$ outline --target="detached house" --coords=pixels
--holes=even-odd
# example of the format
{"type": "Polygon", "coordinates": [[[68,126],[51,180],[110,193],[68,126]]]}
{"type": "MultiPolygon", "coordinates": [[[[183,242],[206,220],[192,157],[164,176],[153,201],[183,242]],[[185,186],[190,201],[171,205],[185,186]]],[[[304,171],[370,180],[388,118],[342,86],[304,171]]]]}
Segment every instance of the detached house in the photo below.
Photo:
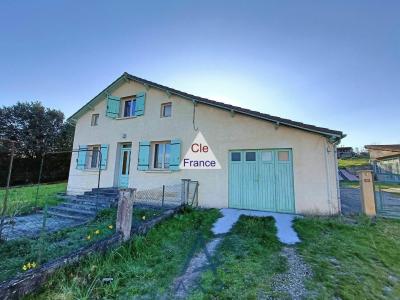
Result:
{"type": "Polygon", "coordinates": [[[96,169],[101,166],[101,187],[134,187],[140,189],[152,188],[179,183],[181,179],[188,178],[199,181],[199,205],[205,207],[227,207],[295,213],[336,214],[339,210],[336,146],[344,136],[342,132],[305,124],[195,96],[124,73],[68,119],[75,124],[74,149],[82,149],[72,154],[68,186],[68,192],[77,193],[97,187],[96,169]],[[220,169],[180,169],[180,162],[199,132],[203,135],[220,165],[220,169]]]}
{"type": "Polygon", "coordinates": [[[370,161],[373,167],[376,176],[379,181],[392,182],[400,182],[400,144],[394,144],[390,145],[366,145],[365,147],[368,151],[370,155],[370,161]]]}

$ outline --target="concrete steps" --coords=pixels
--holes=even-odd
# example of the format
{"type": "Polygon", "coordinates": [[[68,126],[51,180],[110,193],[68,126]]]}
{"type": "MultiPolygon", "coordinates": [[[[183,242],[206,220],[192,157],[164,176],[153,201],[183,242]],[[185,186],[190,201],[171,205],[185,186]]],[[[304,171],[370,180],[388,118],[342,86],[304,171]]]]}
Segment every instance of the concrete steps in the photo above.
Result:
{"type": "Polygon", "coordinates": [[[48,213],[54,212],[57,213],[62,213],[75,216],[84,217],[88,217],[86,216],[93,217],[96,215],[96,211],[84,209],[68,208],[70,207],[60,206],[54,206],[56,207],[52,207],[48,208],[48,213]]]}
{"type": "Polygon", "coordinates": [[[79,216],[75,216],[68,214],[61,213],[57,212],[52,212],[48,210],[48,215],[49,215],[61,218],[72,219],[76,221],[79,221],[83,223],[89,220],[91,219],[89,218],[79,216]]]}
{"type": "Polygon", "coordinates": [[[98,189],[96,188],[86,192],[82,195],[58,195],[58,197],[64,200],[61,204],[48,208],[47,213],[52,216],[73,219],[73,220],[85,222],[94,219],[98,211],[115,206],[118,200],[118,189],[114,188],[102,188],[98,189]]]}
{"type": "Polygon", "coordinates": [[[81,204],[70,202],[65,202],[61,204],[60,203],[60,207],[72,208],[73,209],[78,209],[90,211],[96,212],[96,210],[97,210],[95,205],[89,205],[81,204]]]}

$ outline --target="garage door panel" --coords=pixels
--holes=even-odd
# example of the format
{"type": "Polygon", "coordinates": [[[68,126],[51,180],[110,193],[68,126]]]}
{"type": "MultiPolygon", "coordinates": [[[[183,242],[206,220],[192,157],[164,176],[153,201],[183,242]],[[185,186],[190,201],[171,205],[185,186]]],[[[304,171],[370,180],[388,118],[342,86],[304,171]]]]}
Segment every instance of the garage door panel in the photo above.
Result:
{"type": "Polygon", "coordinates": [[[238,187],[242,185],[241,180],[242,182],[242,176],[241,174],[242,168],[240,163],[231,163],[229,173],[229,194],[230,206],[232,207],[236,207],[236,208],[240,207],[240,203],[241,195],[240,190],[238,187]]]}
{"type": "Polygon", "coordinates": [[[258,207],[257,182],[256,180],[257,176],[257,163],[243,163],[242,182],[242,186],[239,188],[245,193],[242,193],[242,202],[243,208],[251,209],[253,206],[256,210],[258,207]]]}
{"type": "Polygon", "coordinates": [[[293,182],[292,159],[292,152],[289,150],[283,149],[285,150],[277,150],[275,164],[276,168],[275,172],[276,182],[276,194],[277,212],[294,212],[294,203],[293,182]]]}
{"type": "Polygon", "coordinates": [[[234,208],[257,209],[258,196],[257,189],[258,185],[256,180],[257,178],[257,163],[254,150],[249,152],[243,151],[234,151],[230,153],[229,187],[229,206],[234,208]]]}
{"type": "Polygon", "coordinates": [[[276,206],[275,199],[275,179],[274,172],[275,174],[274,157],[274,151],[260,151],[259,154],[260,161],[259,162],[259,183],[258,187],[259,191],[258,190],[259,198],[259,209],[265,210],[269,210],[274,211],[276,206]]]}
{"type": "Polygon", "coordinates": [[[276,171],[275,175],[276,179],[276,207],[278,212],[293,212],[293,185],[291,173],[292,173],[291,166],[290,164],[285,164],[277,163],[276,171]]]}

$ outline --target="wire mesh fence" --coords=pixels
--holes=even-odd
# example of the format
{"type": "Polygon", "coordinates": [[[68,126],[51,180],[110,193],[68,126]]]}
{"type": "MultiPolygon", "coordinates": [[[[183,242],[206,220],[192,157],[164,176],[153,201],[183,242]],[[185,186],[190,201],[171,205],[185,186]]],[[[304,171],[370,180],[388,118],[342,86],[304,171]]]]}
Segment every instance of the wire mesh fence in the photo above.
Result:
{"type": "MultiPolygon", "coordinates": [[[[85,189],[73,190],[83,198],[76,196],[68,199],[67,190],[67,181],[72,151],[64,151],[53,153],[46,153],[39,157],[20,157],[16,155],[14,143],[1,141],[1,160],[0,215],[0,266],[0,282],[10,279],[19,274],[35,269],[44,264],[86,246],[115,232],[114,225],[116,212],[111,202],[107,206],[104,200],[101,206],[97,205],[98,198],[91,195],[84,196],[85,189]]],[[[116,196],[117,190],[112,196],[116,196]]]]}
{"type": "Polygon", "coordinates": [[[182,197],[181,193],[182,189],[182,184],[176,184],[174,185],[163,185],[155,188],[145,189],[139,189],[136,193],[136,197],[134,205],[139,206],[144,206],[163,207],[165,208],[178,206],[182,204],[182,197]]]}
{"type": "MultiPolygon", "coordinates": [[[[0,257],[0,282],[6,281],[16,276],[37,268],[47,263],[91,245],[96,242],[111,236],[115,233],[116,209],[119,193],[118,188],[108,188],[100,187],[102,171],[98,164],[86,172],[69,172],[70,162],[72,154],[83,149],[48,153],[38,158],[32,158],[36,163],[27,163],[24,168],[18,167],[13,163],[19,159],[12,152],[12,147],[1,147],[3,161],[0,194],[0,257]],[[69,176],[82,176],[74,182],[84,181],[91,183],[78,186],[69,186],[67,192],[67,181],[69,176]],[[9,172],[4,172],[5,167],[9,172]]],[[[161,185],[156,188],[139,190],[134,205],[132,227],[137,227],[146,222],[161,215],[163,211],[182,204],[182,184],[178,183],[174,185],[161,185]]],[[[94,158],[97,154],[97,161],[101,163],[101,155],[99,150],[87,150],[89,159],[86,163],[93,167],[94,158]]]]}

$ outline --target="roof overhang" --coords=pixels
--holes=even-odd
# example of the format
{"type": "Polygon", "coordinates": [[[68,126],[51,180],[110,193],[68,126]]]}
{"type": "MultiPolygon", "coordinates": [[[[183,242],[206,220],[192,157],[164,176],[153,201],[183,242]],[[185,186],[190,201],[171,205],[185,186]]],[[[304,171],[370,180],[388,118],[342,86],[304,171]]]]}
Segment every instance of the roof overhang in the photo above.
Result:
{"type": "Polygon", "coordinates": [[[175,95],[191,101],[195,103],[200,103],[228,111],[232,114],[236,113],[271,122],[279,126],[281,125],[299,129],[305,131],[311,132],[322,135],[328,138],[331,143],[336,143],[347,136],[340,131],[338,131],[329,129],[306,124],[282,118],[269,115],[220,102],[196,96],[180,91],[137,77],[125,72],[96,96],[70,117],[66,120],[74,124],[83,115],[90,110],[102,100],[106,96],[112,93],[117,88],[129,80],[141,83],[148,89],[151,87],[163,90],[170,96],[175,95]]]}

